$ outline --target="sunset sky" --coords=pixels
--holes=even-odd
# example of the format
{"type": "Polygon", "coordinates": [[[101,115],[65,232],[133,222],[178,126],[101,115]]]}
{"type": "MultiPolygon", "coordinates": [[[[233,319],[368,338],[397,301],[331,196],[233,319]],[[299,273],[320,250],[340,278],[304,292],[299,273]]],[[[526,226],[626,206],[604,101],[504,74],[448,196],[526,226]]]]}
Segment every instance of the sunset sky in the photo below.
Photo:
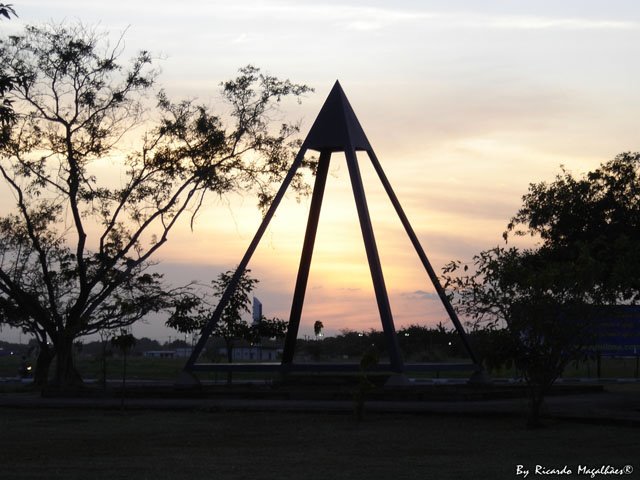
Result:
{"type": "MultiPolygon", "coordinates": [[[[160,83],[172,98],[190,97],[215,107],[220,104],[219,83],[234,76],[238,68],[251,63],[274,75],[310,85],[316,91],[280,112],[285,119],[302,121],[301,137],[305,136],[335,80],[339,79],[436,271],[453,258],[468,261],[474,253],[500,243],[504,227],[517,209],[529,183],[552,179],[564,164],[573,173],[583,173],[623,151],[638,151],[640,99],[640,3],[634,0],[496,1],[244,1],[154,1],[16,0],[12,2],[20,18],[0,24],[3,32],[18,31],[24,23],[77,20],[112,32],[114,39],[125,29],[127,56],[145,48],[160,57],[160,83]]],[[[310,335],[314,320],[322,320],[330,334],[344,328],[363,330],[380,327],[344,158],[335,154],[325,197],[300,333],[310,335]]],[[[221,271],[233,268],[240,260],[260,221],[255,198],[247,194],[209,202],[192,232],[186,227],[174,232],[160,256],[164,273],[177,283],[191,280],[210,281],[221,271]]],[[[413,323],[434,324],[447,318],[380,184],[363,155],[361,166],[397,328],[413,323]]],[[[285,200],[249,267],[261,282],[256,292],[267,315],[287,319],[310,199],[297,203],[293,196],[285,200]]],[[[157,319],[134,327],[134,334],[166,340],[177,337],[157,319]]],[[[12,332],[2,331],[0,338],[16,340],[12,332]]]]}

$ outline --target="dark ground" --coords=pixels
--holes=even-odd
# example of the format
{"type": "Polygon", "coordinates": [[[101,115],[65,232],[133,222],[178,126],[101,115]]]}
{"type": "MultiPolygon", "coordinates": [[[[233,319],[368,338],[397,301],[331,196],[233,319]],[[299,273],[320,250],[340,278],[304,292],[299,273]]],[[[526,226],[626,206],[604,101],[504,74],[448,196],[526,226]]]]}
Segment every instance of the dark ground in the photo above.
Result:
{"type": "Polygon", "coordinates": [[[69,479],[282,479],[524,479],[524,470],[531,470],[528,478],[592,478],[577,469],[611,467],[619,470],[619,475],[597,475],[593,478],[640,478],[640,383],[610,383],[602,385],[569,385],[547,399],[545,427],[536,431],[525,429],[526,399],[499,389],[496,394],[477,395],[481,391],[457,385],[430,385],[421,398],[411,392],[368,394],[363,422],[355,422],[352,386],[270,388],[258,385],[237,387],[212,386],[204,393],[177,393],[169,384],[141,382],[130,387],[123,411],[116,385],[111,386],[111,395],[57,396],[42,397],[39,393],[8,391],[0,394],[0,479],[62,478],[69,479]],[[570,469],[572,474],[535,474],[536,464],[544,471],[570,469]]]}

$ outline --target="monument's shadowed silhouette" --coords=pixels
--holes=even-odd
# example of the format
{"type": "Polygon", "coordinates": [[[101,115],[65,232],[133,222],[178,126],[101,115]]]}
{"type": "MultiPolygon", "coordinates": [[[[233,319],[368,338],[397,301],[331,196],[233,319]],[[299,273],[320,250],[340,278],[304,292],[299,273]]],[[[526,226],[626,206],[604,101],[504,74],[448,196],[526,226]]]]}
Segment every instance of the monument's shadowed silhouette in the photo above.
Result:
{"type": "Polygon", "coordinates": [[[379,364],[376,369],[400,374],[410,370],[447,369],[445,365],[434,366],[429,364],[407,365],[403,362],[398,343],[389,300],[356,154],[357,150],[366,152],[410,239],[453,324],[473,364],[449,364],[449,369],[482,371],[481,365],[470,345],[464,330],[453,308],[377,158],[340,84],[336,81],[299,151],[293,163],[227,288],[208,322],[202,330],[200,338],[184,368],[185,379],[193,378],[192,373],[196,371],[219,370],[234,370],[251,371],[267,369],[287,371],[350,371],[359,369],[359,364],[336,365],[308,364],[294,364],[294,355],[324,192],[332,153],[344,152],[347,164],[377,303],[389,357],[389,365],[379,364]],[[258,245],[264,233],[309,149],[320,152],[306,230],[293,298],[281,365],[250,364],[200,364],[196,362],[258,245]]]}

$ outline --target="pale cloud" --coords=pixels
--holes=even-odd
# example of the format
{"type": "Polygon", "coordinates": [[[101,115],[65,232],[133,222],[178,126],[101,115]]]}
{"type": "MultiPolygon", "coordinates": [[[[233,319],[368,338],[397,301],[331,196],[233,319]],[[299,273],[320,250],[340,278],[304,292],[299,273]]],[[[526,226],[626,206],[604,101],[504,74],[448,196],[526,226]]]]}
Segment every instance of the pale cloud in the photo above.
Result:
{"type": "Polygon", "coordinates": [[[438,18],[438,25],[449,28],[463,28],[509,30],[625,30],[640,28],[640,23],[635,21],[613,20],[603,20],[583,18],[560,18],[525,15],[482,15],[464,12],[459,14],[444,15],[438,18]]]}
{"type": "Polygon", "coordinates": [[[51,18],[93,12],[97,15],[127,18],[142,15],[151,18],[180,22],[189,18],[198,20],[217,19],[251,22],[257,19],[276,19],[280,21],[321,24],[330,23],[347,29],[366,32],[414,23],[442,28],[468,28],[533,30],[548,29],[571,30],[623,30],[640,28],[640,22],[624,19],[609,19],[570,17],[561,17],[550,15],[479,13],[475,4],[471,3],[457,11],[442,11],[436,8],[430,9],[419,8],[414,5],[405,6],[399,1],[392,7],[376,7],[358,4],[323,2],[325,3],[291,1],[267,2],[254,0],[227,2],[187,0],[178,4],[169,0],[162,0],[153,2],[116,0],[106,3],[91,3],[75,0],[57,1],[53,7],[50,2],[42,0],[22,1],[20,8],[33,8],[49,13],[51,18]]]}
{"type": "Polygon", "coordinates": [[[249,17],[263,15],[275,16],[316,23],[329,22],[357,31],[371,31],[400,26],[411,23],[427,24],[439,28],[467,28],[533,30],[547,29],[568,30],[619,30],[636,29],[640,27],[640,23],[635,21],[580,18],[558,18],[551,16],[482,14],[464,10],[445,13],[420,9],[396,8],[376,8],[358,5],[315,4],[293,3],[269,3],[235,2],[224,8],[229,12],[240,13],[249,17]]]}
{"type": "Polygon", "coordinates": [[[446,13],[421,9],[400,8],[376,8],[371,6],[325,3],[316,3],[292,2],[270,3],[258,2],[233,2],[222,8],[216,5],[216,11],[240,14],[247,17],[267,15],[294,19],[299,21],[334,22],[354,30],[368,31],[386,28],[404,23],[429,22],[441,28],[533,29],[566,29],[570,30],[597,29],[634,29],[640,27],[640,23],[634,21],[581,18],[558,18],[551,16],[523,15],[479,14],[470,9],[446,13]]]}
{"type": "Polygon", "coordinates": [[[416,290],[412,292],[403,293],[402,295],[407,297],[431,301],[440,300],[438,294],[434,292],[430,292],[423,290],[416,290]]]}
{"type": "Polygon", "coordinates": [[[243,33],[234,38],[232,42],[232,43],[237,44],[244,44],[253,42],[257,41],[259,37],[256,35],[248,33],[243,33]]]}

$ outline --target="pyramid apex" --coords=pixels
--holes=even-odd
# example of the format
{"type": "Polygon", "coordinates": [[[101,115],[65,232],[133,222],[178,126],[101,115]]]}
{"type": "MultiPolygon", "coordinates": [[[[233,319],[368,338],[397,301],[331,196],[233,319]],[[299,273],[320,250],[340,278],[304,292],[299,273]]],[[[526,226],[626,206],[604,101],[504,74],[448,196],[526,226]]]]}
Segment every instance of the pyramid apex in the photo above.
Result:
{"type": "Polygon", "coordinates": [[[361,150],[368,150],[372,148],[338,80],[337,79],[310,130],[304,142],[307,148],[319,151],[344,151],[348,149],[361,150]]]}

